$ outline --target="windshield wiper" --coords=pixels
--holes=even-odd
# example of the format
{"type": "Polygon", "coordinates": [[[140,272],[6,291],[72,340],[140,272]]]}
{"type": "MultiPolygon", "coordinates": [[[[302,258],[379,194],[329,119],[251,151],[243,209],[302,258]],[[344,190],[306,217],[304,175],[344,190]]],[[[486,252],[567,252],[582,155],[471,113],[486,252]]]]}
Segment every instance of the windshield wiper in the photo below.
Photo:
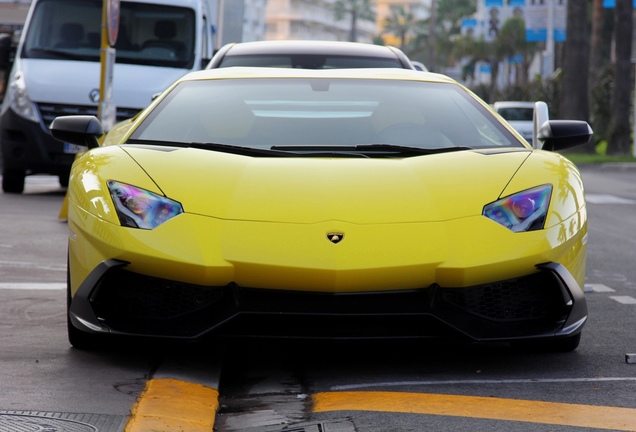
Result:
{"type": "Polygon", "coordinates": [[[366,144],[364,145],[357,145],[355,149],[362,151],[384,153],[393,153],[401,155],[423,155],[434,154],[458,151],[472,150],[472,148],[463,146],[442,147],[436,148],[425,148],[388,144],[366,144]]]}
{"type": "Polygon", "coordinates": [[[144,145],[166,147],[190,148],[194,148],[213,151],[250,156],[280,156],[287,157],[292,156],[286,152],[273,151],[268,149],[264,149],[240,146],[226,144],[214,143],[194,142],[188,143],[184,142],[164,141],[140,139],[129,139],[126,144],[144,145]]]}
{"type": "Polygon", "coordinates": [[[271,150],[298,152],[319,152],[340,153],[353,154],[357,153],[366,155],[368,157],[375,155],[388,155],[411,156],[434,154],[457,151],[472,150],[472,148],[459,146],[455,147],[425,148],[387,144],[361,144],[353,146],[272,146],[271,150]]]}
{"type": "Polygon", "coordinates": [[[322,148],[308,152],[304,151],[308,147],[299,147],[303,152],[290,151],[289,149],[282,150],[273,147],[269,149],[240,146],[216,143],[194,142],[189,143],[181,142],[164,141],[133,139],[128,139],[127,144],[160,146],[165,147],[194,148],[247,156],[264,157],[362,157],[366,158],[367,156],[358,152],[343,152],[341,147],[334,147],[338,151],[333,151],[322,148]]]}

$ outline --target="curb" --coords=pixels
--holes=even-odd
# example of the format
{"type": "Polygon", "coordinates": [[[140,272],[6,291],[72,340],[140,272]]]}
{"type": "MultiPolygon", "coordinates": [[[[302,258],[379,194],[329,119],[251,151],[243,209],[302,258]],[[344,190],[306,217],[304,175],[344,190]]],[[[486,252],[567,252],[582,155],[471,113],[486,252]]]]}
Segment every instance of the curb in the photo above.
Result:
{"type": "Polygon", "coordinates": [[[218,390],[200,384],[165,378],[156,378],[148,381],[144,391],[131,411],[131,417],[126,426],[124,432],[170,432],[174,431],[187,432],[208,432],[213,430],[218,403],[218,390]]]}
{"type": "Polygon", "coordinates": [[[167,359],[147,382],[144,390],[131,409],[131,415],[123,432],[209,432],[213,430],[217,411],[219,406],[219,396],[220,366],[216,360],[201,361],[194,364],[173,359],[167,359]]]}

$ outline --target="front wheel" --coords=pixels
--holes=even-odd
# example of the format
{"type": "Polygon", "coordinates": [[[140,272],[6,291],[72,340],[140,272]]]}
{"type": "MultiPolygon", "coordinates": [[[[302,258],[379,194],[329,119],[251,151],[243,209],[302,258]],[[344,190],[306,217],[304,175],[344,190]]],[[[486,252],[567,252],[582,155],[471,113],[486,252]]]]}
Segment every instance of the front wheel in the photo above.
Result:
{"type": "Polygon", "coordinates": [[[24,170],[16,169],[4,168],[2,175],[2,188],[5,193],[14,193],[19,194],[23,192],[24,188],[26,174],[24,170]]]}

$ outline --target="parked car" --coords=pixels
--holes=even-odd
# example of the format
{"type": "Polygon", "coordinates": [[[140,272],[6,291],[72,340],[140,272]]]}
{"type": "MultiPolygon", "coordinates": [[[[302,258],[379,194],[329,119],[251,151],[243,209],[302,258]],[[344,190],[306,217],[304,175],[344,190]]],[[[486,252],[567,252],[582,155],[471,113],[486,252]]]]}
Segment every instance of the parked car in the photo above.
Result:
{"type": "Polygon", "coordinates": [[[226,44],[218,51],[205,69],[238,66],[296,68],[315,69],[358,68],[396,68],[415,69],[408,58],[402,51],[394,47],[352,42],[288,40],[290,41],[261,41],[226,44]]]}
{"type": "Polygon", "coordinates": [[[133,120],[115,126],[98,146],[103,130],[95,117],[87,116],[58,117],[50,127],[56,139],[92,148],[74,162],[69,189],[68,333],[72,346],[88,348],[108,337],[119,335],[195,340],[211,335],[314,337],[458,337],[469,340],[538,343],[553,350],[575,350],[588,315],[584,291],[587,222],[583,186],[577,167],[554,151],[590,141],[592,131],[585,121],[546,121],[537,133],[545,150],[533,149],[481,100],[451,78],[402,69],[320,70],[236,67],[190,73],[171,86],[133,120]]]}
{"type": "Polygon", "coordinates": [[[510,123],[512,127],[524,137],[528,142],[532,142],[533,127],[534,104],[533,102],[518,101],[498,101],[493,104],[493,108],[506,120],[510,123]]]}

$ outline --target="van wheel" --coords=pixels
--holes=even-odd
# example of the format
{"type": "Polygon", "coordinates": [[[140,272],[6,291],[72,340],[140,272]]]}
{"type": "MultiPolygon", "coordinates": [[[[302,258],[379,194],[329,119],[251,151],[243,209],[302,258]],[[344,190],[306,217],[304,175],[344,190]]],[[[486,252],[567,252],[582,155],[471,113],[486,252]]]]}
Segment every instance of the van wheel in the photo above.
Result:
{"type": "Polygon", "coordinates": [[[62,174],[58,176],[58,179],[61,186],[67,188],[69,184],[70,174],[71,173],[65,173],[67,174],[62,174]]]}
{"type": "Polygon", "coordinates": [[[2,188],[5,193],[14,193],[19,194],[23,192],[24,188],[25,178],[26,176],[25,171],[17,169],[4,168],[2,176],[2,188]]]}

